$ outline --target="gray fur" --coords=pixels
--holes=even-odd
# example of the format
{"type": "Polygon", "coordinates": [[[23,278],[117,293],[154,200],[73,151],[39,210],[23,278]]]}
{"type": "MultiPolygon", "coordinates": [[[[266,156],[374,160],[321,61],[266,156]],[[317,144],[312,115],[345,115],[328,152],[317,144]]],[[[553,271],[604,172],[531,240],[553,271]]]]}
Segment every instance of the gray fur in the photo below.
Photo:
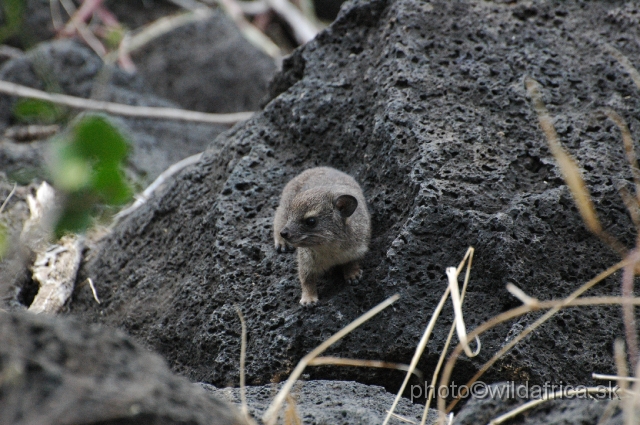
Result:
{"type": "Polygon", "coordinates": [[[357,282],[362,274],[359,263],[367,251],[370,238],[370,218],[361,188],[351,176],[329,167],[317,167],[305,171],[294,178],[285,186],[274,219],[274,241],[277,252],[297,250],[298,269],[302,290],[301,304],[315,303],[318,299],[316,285],[317,279],[332,267],[342,265],[345,280],[349,282],[357,282]],[[304,222],[311,218],[316,220],[315,226],[310,226],[311,222],[304,222]]]}

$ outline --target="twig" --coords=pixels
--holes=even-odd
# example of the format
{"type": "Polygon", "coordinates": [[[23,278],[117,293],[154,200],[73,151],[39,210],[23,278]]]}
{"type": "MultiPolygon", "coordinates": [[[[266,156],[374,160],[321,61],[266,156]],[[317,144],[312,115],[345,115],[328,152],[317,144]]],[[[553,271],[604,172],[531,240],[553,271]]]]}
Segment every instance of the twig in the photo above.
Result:
{"type": "Polygon", "coordinates": [[[136,201],[129,207],[119,212],[115,215],[116,221],[130,214],[146,202],[152,195],[167,179],[186,167],[196,163],[200,160],[202,153],[198,153],[182,160],[172,165],[155,179],[153,183],[146,188],[139,196],[138,194],[136,201]]]}
{"type": "Polygon", "coordinates": [[[282,56],[280,49],[270,38],[265,35],[254,25],[245,18],[242,9],[235,0],[203,0],[208,4],[217,4],[234,22],[246,40],[263,51],[276,60],[280,60],[282,56]]]}
{"type": "Polygon", "coordinates": [[[90,287],[95,301],[99,304],[101,304],[101,302],[98,297],[97,292],[92,279],[89,277],[88,276],[87,281],[90,287]]]}
{"type": "Polygon", "coordinates": [[[399,299],[399,295],[396,294],[376,306],[349,324],[326,340],[308,354],[302,358],[274,399],[265,413],[262,418],[265,424],[270,425],[275,424],[279,410],[294,384],[311,360],[318,356],[336,342],[364,323],[399,299]]]}
{"type": "Polygon", "coordinates": [[[240,8],[244,14],[249,15],[257,15],[265,13],[269,11],[269,7],[265,1],[261,0],[255,0],[251,1],[240,1],[237,3],[240,8]]]}
{"type": "Polygon", "coordinates": [[[213,15],[211,10],[206,8],[200,8],[190,12],[182,13],[172,16],[163,17],[149,24],[144,26],[139,30],[134,32],[127,41],[124,46],[120,45],[119,52],[113,52],[106,56],[111,59],[114,54],[121,54],[120,50],[127,53],[131,53],[141,48],[152,40],[170,32],[175,29],[187,24],[194,22],[202,21],[208,19],[213,15]]]}
{"type": "Polygon", "coordinates": [[[10,127],[5,130],[4,137],[10,139],[17,141],[26,141],[42,139],[51,136],[60,131],[60,126],[56,124],[50,125],[37,125],[33,124],[31,125],[15,127],[10,127]]]}
{"type": "Polygon", "coordinates": [[[104,0],[86,0],[77,11],[68,0],[61,0],[61,3],[71,18],[63,30],[63,33],[71,35],[75,32],[71,28],[75,28],[78,34],[96,54],[102,58],[106,55],[107,51],[103,45],[87,27],[84,22],[87,11],[89,7],[92,7],[92,3],[96,1],[99,3],[104,0]]]}
{"type": "Polygon", "coordinates": [[[11,198],[14,194],[16,190],[17,186],[17,182],[16,184],[15,182],[13,188],[5,200],[0,207],[0,214],[2,213],[5,207],[8,203],[11,198]]]}
{"type": "Polygon", "coordinates": [[[126,72],[132,73],[136,71],[135,65],[129,53],[129,47],[131,39],[131,36],[129,32],[126,32],[122,38],[121,42],[119,43],[117,51],[118,63],[126,72]]]}
{"type": "Polygon", "coordinates": [[[300,10],[287,0],[265,0],[268,5],[287,22],[293,31],[295,37],[300,44],[305,44],[313,39],[319,31],[317,27],[306,18],[300,10]]]}
{"type": "Polygon", "coordinates": [[[91,99],[85,99],[68,95],[48,93],[28,87],[5,81],[0,80],[0,93],[16,96],[37,99],[74,108],[104,112],[123,116],[160,119],[166,119],[217,124],[233,124],[250,118],[254,112],[241,112],[225,114],[215,114],[171,108],[139,106],[134,106],[91,99]]]}
{"type": "Polygon", "coordinates": [[[53,27],[56,32],[63,28],[64,24],[62,18],[59,6],[59,0],[49,0],[50,8],[50,12],[52,20],[53,27]]]}

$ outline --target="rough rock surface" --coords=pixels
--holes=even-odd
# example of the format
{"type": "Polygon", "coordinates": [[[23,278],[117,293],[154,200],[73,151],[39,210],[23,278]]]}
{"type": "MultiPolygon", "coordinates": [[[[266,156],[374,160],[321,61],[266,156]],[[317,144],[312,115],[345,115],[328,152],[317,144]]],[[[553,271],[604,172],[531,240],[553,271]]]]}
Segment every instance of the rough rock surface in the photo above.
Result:
{"type": "MultiPolygon", "coordinates": [[[[621,413],[615,410],[607,412],[611,400],[619,400],[618,395],[605,393],[604,386],[600,393],[594,393],[592,398],[587,399],[582,396],[548,401],[517,416],[506,423],[516,423],[526,425],[577,425],[588,424],[617,425],[623,423],[623,417],[621,413]],[[602,419],[606,416],[610,419],[602,419]]],[[[485,424],[523,404],[526,400],[517,394],[527,395],[527,391],[533,391],[534,387],[516,386],[509,384],[497,384],[487,388],[495,395],[490,397],[472,398],[455,417],[453,425],[466,425],[485,424]]],[[[560,391],[559,387],[550,392],[560,391]]]]}
{"type": "MultiPolygon", "coordinates": [[[[445,286],[444,268],[458,264],[469,245],[477,249],[464,309],[469,329],[520,303],[503,289],[511,281],[535,298],[563,297],[617,261],[617,256],[586,230],[548,150],[523,87],[523,75],[538,79],[564,145],[578,159],[605,228],[631,247],[633,228],[616,189],[631,180],[618,129],[600,111],[605,105],[617,109],[637,134],[640,99],[636,88],[617,61],[598,47],[600,39],[613,44],[636,62],[640,52],[638,27],[625,23],[625,2],[531,2],[511,4],[476,1],[417,3],[411,0],[372,0],[347,3],[333,25],[289,59],[273,87],[274,97],[260,115],[225,134],[196,167],[181,174],[161,198],[155,199],[118,227],[83,271],[94,280],[103,303],[96,306],[88,288],[78,290],[69,312],[88,320],[120,327],[167,358],[172,368],[190,378],[219,385],[237,385],[241,330],[233,305],[242,308],[249,327],[247,373],[250,384],[264,384],[287,375],[302,356],[369,308],[397,292],[401,300],[332,347],[328,354],[407,363],[445,286]],[[364,279],[359,285],[346,285],[338,275],[330,275],[319,284],[320,303],[308,309],[300,306],[294,255],[276,255],[271,242],[271,220],[284,184],[301,170],[316,165],[331,165],[352,174],[362,185],[372,213],[373,234],[370,252],[363,263],[364,279]]],[[[622,335],[619,307],[565,310],[502,359],[484,379],[540,382],[590,383],[592,372],[613,372],[611,353],[614,337],[622,335]]],[[[483,335],[483,350],[476,359],[461,359],[452,377],[460,385],[518,330],[538,317],[532,314],[483,335]]],[[[310,379],[350,379],[396,389],[404,374],[363,368],[310,367],[310,379]]],[[[436,329],[419,366],[427,374],[433,369],[450,325],[443,320],[436,329]]],[[[619,294],[618,273],[597,286],[592,294],[619,294]]]]}
{"type": "Polygon", "coordinates": [[[95,325],[88,326],[77,321],[23,313],[0,313],[0,374],[0,424],[35,424],[39,423],[60,424],[199,424],[204,425],[245,423],[238,410],[183,378],[172,374],[161,357],[148,352],[121,332],[105,329],[95,325]]]}
{"type": "MultiPolygon", "coordinates": [[[[296,406],[296,410],[303,423],[308,425],[323,424],[342,424],[359,425],[382,424],[394,399],[395,395],[387,392],[380,386],[369,386],[349,381],[320,381],[300,382],[294,386],[292,393],[296,406]]],[[[282,385],[266,385],[255,387],[247,387],[247,402],[250,415],[255,418],[261,418],[276,394],[280,389],[282,385]]],[[[424,406],[410,403],[407,399],[401,399],[394,413],[417,423],[421,422],[424,406]]],[[[204,388],[210,391],[218,398],[233,403],[239,406],[241,401],[239,389],[235,388],[225,388],[219,389],[207,384],[202,384],[204,388]]],[[[437,412],[433,409],[429,414],[427,424],[436,423],[437,412]]],[[[398,420],[393,419],[391,423],[402,423],[398,420]]]]}
{"type": "Polygon", "coordinates": [[[229,18],[221,12],[215,12],[207,18],[182,26],[150,42],[132,55],[138,71],[152,88],[155,93],[177,103],[187,109],[218,113],[259,110],[260,100],[266,95],[268,82],[276,71],[274,60],[248,42],[229,18]]]}

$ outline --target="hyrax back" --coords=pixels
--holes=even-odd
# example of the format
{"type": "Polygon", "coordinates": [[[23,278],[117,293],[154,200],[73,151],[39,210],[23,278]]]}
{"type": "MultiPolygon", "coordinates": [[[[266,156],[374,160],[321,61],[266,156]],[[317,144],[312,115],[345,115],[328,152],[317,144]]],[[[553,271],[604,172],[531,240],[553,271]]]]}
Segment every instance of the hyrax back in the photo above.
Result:
{"type": "Polygon", "coordinates": [[[301,304],[315,303],[318,299],[316,285],[317,279],[325,272],[335,266],[342,265],[345,280],[351,283],[358,281],[362,274],[359,263],[367,251],[370,237],[370,218],[361,188],[351,176],[330,167],[317,167],[305,171],[294,178],[285,186],[274,219],[274,235],[275,247],[278,252],[297,250],[298,269],[302,290],[301,304]]]}

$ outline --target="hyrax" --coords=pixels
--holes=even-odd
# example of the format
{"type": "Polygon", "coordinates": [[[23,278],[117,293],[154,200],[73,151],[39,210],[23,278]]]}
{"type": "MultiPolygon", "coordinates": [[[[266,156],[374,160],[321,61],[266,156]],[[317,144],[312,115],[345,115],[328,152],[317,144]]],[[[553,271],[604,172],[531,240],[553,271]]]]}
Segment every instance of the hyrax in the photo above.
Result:
{"type": "Polygon", "coordinates": [[[285,186],[274,219],[274,238],[276,250],[280,252],[297,250],[298,273],[302,288],[301,304],[315,303],[318,299],[316,284],[319,277],[334,266],[341,266],[345,280],[349,283],[357,283],[362,275],[359,263],[367,251],[370,237],[370,218],[361,188],[351,176],[330,167],[318,167],[304,171],[293,179],[285,186]]]}

